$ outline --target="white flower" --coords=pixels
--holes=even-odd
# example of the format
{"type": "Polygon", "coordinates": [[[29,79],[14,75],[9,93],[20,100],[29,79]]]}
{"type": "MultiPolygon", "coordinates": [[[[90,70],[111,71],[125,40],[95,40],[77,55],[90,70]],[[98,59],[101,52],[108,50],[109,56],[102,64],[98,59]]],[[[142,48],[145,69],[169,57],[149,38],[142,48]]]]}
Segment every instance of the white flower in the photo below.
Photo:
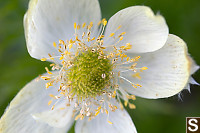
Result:
{"type": "Polygon", "coordinates": [[[117,132],[122,133],[137,133],[136,129],[130,117],[121,103],[122,98],[124,101],[124,105],[134,109],[135,105],[131,101],[135,100],[135,96],[151,99],[164,98],[172,96],[179,93],[185,88],[189,89],[189,83],[198,84],[190,77],[199,68],[188,54],[187,47],[183,40],[176,36],[168,33],[168,27],[163,17],[159,14],[155,15],[149,7],[141,6],[135,6],[124,9],[112,16],[108,22],[104,19],[101,20],[101,15],[98,0],[30,0],[29,8],[24,18],[25,32],[28,50],[32,57],[44,61],[48,61],[53,62],[50,66],[53,71],[46,67],[47,73],[40,77],[32,81],[24,87],[12,101],[0,121],[0,131],[3,133],[58,133],[67,132],[76,119],[75,133],[113,133],[117,132]]]}

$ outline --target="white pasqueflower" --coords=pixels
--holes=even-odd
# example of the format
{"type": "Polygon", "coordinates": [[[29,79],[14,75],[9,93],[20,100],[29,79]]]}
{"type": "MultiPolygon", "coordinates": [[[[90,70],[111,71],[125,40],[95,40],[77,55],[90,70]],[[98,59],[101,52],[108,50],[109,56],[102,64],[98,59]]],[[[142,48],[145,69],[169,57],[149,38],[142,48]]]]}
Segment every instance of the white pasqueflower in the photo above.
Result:
{"type": "Polygon", "coordinates": [[[98,0],[31,0],[29,4],[29,8],[24,18],[24,23],[26,40],[29,53],[34,58],[52,62],[50,65],[52,71],[46,66],[47,73],[35,79],[25,86],[12,101],[0,121],[0,131],[3,133],[28,133],[63,133],[67,132],[76,119],[75,133],[109,133],[117,132],[122,133],[137,133],[136,129],[130,117],[124,108],[120,100],[124,100],[124,104],[134,110],[135,106],[132,102],[135,100],[135,96],[151,99],[164,98],[172,96],[180,92],[185,88],[189,89],[189,83],[198,84],[190,77],[199,68],[188,54],[187,47],[183,40],[176,36],[169,33],[167,25],[163,17],[159,14],[155,15],[149,7],[143,6],[135,6],[124,9],[120,11],[110,18],[108,22],[104,19],[101,20],[101,14],[98,0]]]}

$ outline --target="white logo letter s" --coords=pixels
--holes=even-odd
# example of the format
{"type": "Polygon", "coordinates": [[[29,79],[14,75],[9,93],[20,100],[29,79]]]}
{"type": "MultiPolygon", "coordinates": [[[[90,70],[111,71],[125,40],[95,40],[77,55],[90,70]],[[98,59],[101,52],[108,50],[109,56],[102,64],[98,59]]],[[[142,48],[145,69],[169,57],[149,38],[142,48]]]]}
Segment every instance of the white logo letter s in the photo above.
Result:
{"type": "Polygon", "coordinates": [[[198,129],[198,124],[197,126],[198,121],[195,119],[191,119],[188,121],[189,125],[190,125],[196,128],[192,129],[191,127],[188,127],[189,130],[193,132],[197,131],[198,129]],[[194,121],[194,123],[191,122],[194,121]],[[195,125],[195,123],[196,123],[196,124],[195,125]]]}

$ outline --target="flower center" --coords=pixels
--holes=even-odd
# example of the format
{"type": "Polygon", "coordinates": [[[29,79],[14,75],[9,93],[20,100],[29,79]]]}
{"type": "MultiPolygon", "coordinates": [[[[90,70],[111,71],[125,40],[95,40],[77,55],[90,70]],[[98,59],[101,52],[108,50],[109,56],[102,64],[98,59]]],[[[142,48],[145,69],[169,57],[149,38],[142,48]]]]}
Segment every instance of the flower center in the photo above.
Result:
{"type": "Polygon", "coordinates": [[[67,76],[68,82],[69,82],[72,89],[70,93],[73,95],[77,95],[79,99],[81,98],[86,99],[84,98],[92,97],[94,98],[98,95],[102,94],[103,91],[105,91],[105,87],[108,86],[109,86],[111,77],[112,65],[110,60],[106,58],[98,58],[100,57],[99,52],[96,52],[96,49],[91,49],[93,50],[90,50],[83,52],[73,60],[73,66],[70,68],[68,74],[67,72],[67,76]]]}
{"type": "MultiPolygon", "coordinates": [[[[50,97],[52,97],[48,104],[49,106],[55,100],[57,100],[52,107],[53,110],[56,104],[60,100],[65,100],[67,106],[72,106],[74,110],[74,114],[75,120],[82,119],[86,116],[90,119],[89,120],[97,116],[100,112],[105,113],[109,115],[109,111],[114,111],[119,108],[123,108],[123,105],[121,103],[121,99],[125,100],[124,101],[124,105],[134,109],[135,105],[129,102],[135,100],[135,96],[128,93],[124,87],[124,89],[119,87],[119,84],[125,82],[130,83],[133,87],[132,89],[139,87],[143,87],[139,84],[136,84],[123,76],[123,72],[124,73],[132,74],[132,77],[136,78],[141,79],[140,74],[142,71],[147,69],[147,67],[137,68],[136,66],[140,56],[130,57],[126,55],[125,51],[129,50],[133,47],[130,43],[122,44],[121,43],[126,32],[116,32],[122,27],[120,26],[106,39],[110,38],[113,44],[108,44],[104,46],[104,35],[103,35],[106,24],[107,26],[107,22],[104,18],[98,25],[100,27],[97,35],[96,36],[92,34],[93,22],[86,26],[86,22],[81,25],[74,23],[75,37],[74,39],[64,41],[59,39],[59,44],[53,43],[53,46],[57,49],[60,54],[55,56],[54,53],[49,54],[49,58],[41,58],[42,61],[50,60],[56,63],[50,64],[51,70],[58,70],[60,73],[53,74],[46,66],[46,70],[49,75],[47,76],[43,76],[40,78],[50,81],[46,83],[46,88],[49,88],[51,86],[57,87],[56,83],[59,84],[58,90],[58,94],[54,95],[50,94],[50,97]],[[112,103],[115,101],[121,104],[112,103]]],[[[113,123],[108,120],[111,125],[113,123]]]]}

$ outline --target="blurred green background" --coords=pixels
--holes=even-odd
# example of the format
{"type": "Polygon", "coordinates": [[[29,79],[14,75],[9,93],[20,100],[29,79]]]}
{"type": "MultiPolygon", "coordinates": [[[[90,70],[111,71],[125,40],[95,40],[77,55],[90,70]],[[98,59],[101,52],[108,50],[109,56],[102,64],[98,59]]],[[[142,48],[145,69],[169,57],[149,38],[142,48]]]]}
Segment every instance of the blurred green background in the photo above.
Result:
{"type": "MultiPolygon", "coordinates": [[[[27,51],[24,37],[23,20],[23,16],[28,6],[28,0],[0,0],[0,116],[2,115],[6,107],[21,88],[27,83],[40,74],[45,72],[44,68],[47,64],[44,63],[30,57],[27,51]]],[[[177,95],[169,99],[149,100],[138,98],[135,103],[138,109],[132,110],[128,110],[136,126],[139,133],[185,133],[185,120],[187,116],[200,116],[200,86],[191,86],[191,94],[186,91],[182,92],[183,101],[179,100],[177,95]]],[[[191,0],[193,1],[185,0],[100,0],[100,3],[102,11],[102,16],[108,19],[115,13],[120,10],[127,7],[137,5],[144,5],[149,6],[156,12],[160,12],[165,17],[171,33],[175,34],[183,38],[188,45],[189,51],[193,58],[196,60],[197,64],[200,64],[200,0],[191,0]]],[[[193,76],[200,84],[200,70],[193,76]]],[[[73,127],[70,132],[74,132],[73,127]]]]}

